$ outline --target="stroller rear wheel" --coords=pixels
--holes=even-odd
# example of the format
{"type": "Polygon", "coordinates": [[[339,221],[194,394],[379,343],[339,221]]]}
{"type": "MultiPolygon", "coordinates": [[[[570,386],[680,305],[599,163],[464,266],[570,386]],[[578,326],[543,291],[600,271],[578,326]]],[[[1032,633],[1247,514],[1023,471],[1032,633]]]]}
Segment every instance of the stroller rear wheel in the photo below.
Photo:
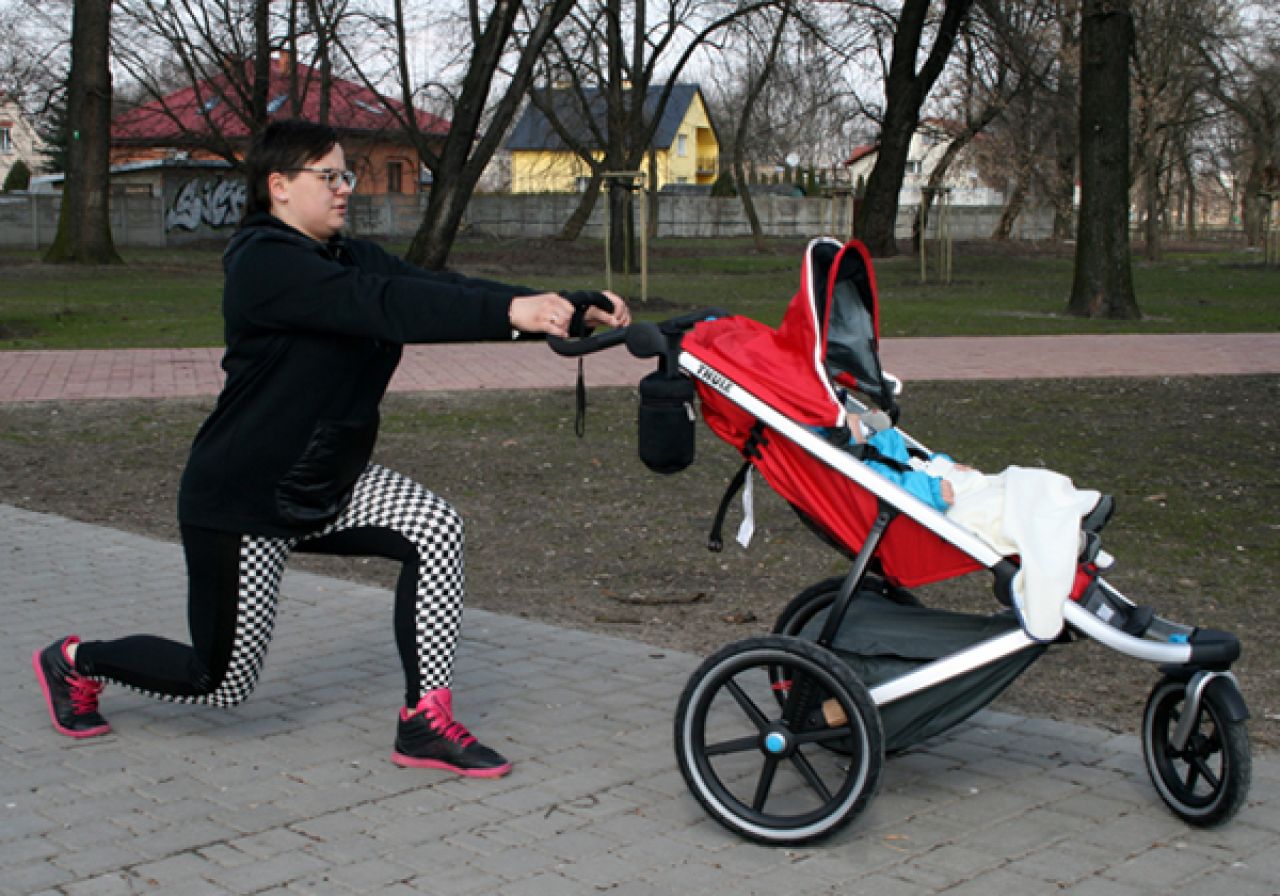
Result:
{"type": "MultiPolygon", "coordinates": [[[[844,576],[834,576],[811,585],[796,595],[779,614],[773,626],[773,634],[798,636],[813,618],[830,607],[838,596],[844,581],[844,576]]],[[[868,577],[863,586],[897,603],[909,606],[922,606],[921,602],[908,591],[890,585],[875,577],[868,577]]]]}
{"type": "MultiPolygon", "coordinates": [[[[812,620],[824,613],[834,604],[844,582],[844,576],[835,576],[810,585],[795,596],[779,614],[773,626],[773,634],[800,638],[812,620]]],[[[924,606],[910,592],[890,586],[877,578],[869,578],[865,584],[877,594],[881,594],[897,603],[908,606],[924,606]]],[[[776,669],[771,675],[776,684],[779,673],[776,669]]]]}
{"type": "Polygon", "coordinates": [[[1210,827],[1224,823],[1235,815],[1246,799],[1251,777],[1251,758],[1247,730],[1244,722],[1234,720],[1222,696],[1212,687],[1205,689],[1185,746],[1175,746],[1176,734],[1186,708],[1186,681],[1166,676],[1153,688],[1144,713],[1142,735],[1144,756],[1150,776],[1161,797],[1174,813],[1190,824],[1199,827],[1210,827]]]}
{"type": "Polygon", "coordinates": [[[879,715],[865,687],[838,657],[813,643],[792,637],[766,636],[730,643],[705,660],[692,675],[680,699],[675,720],[675,746],[680,770],[694,797],[717,822],[748,839],[767,844],[798,844],[821,838],[845,825],[864,808],[878,788],[883,765],[883,737],[879,715]]]}

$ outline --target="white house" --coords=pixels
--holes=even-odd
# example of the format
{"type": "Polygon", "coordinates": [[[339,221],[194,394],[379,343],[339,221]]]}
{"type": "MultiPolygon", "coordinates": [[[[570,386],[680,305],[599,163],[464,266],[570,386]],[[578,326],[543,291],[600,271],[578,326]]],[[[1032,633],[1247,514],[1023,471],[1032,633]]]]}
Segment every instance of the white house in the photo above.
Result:
{"type": "Polygon", "coordinates": [[[22,160],[33,174],[38,170],[42,161],[39,150],[41,141],[33,125],[16,101],[4,94],[0,94],[0,185],[7,178],[11,169],[18,160],[22,160]]]}
{"type": "MultiPolygon", "coordinates": [[[[922,187],[927,186],[931,175],[940,162],[951,139],[947,123],[933,118],[921,122],[911,140],[899,200],[900,207],[919,205],[922,187]]],[[[966,147],[951,164],[944,179],[943,187],[950,190],[949,199],[951,204],[966,206],[1001,206],[1005,200],[1003,193],[984,182],[966,147]]],[[[845,162],[851,182],[855,185],[869,177],[877,159],[878,147],[873,144],[856,148],[845,162]]]]}

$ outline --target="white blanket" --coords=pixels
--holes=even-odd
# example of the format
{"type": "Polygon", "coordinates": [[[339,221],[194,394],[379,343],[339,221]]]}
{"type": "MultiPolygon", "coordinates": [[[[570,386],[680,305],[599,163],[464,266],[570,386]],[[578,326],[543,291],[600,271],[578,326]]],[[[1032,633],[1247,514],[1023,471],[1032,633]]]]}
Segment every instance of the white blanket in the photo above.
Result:
{"type": "Polygon", "coordinates": [[[924,468],[929,474],[951,480],[957,497],[947,515],[986,539],[999,553],[1020,555],[1021,567],[1013,582],[1015,608],[1025,631],[1036,640],[1048,641],[1056,638],[1064,625],[1063,606],[1073,586],[1079,554],[1081,520],[1102,496],[1095,490],[1077,490],[1069,478],[1048,470],[1011,466],[998,476],[958,468],[946,457],[936,457],[924,468]]]}

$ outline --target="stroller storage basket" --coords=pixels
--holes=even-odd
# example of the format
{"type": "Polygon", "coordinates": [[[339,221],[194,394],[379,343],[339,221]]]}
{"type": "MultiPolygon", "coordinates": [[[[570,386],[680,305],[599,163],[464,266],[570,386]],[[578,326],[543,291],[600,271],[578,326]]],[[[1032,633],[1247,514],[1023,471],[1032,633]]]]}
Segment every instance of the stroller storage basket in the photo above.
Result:
{"type": "MultiPolygon", "coordinates": [[[[873,592],[861,592],[849,606],[831,648],[869,689],[901,676],[928,663],[1019,628],[1011,612],[987,616],[966,614],[898,603],[873,592]]],[[[879,707],[887,752],[899,751],[953,727],[990,703],[1046,650],[1046,646],[1036,644],[942,684],[879,707]]],[[[827,618],[827,609],[814,614],[801,630],[800,636],[815,641],[827,618]]]]}

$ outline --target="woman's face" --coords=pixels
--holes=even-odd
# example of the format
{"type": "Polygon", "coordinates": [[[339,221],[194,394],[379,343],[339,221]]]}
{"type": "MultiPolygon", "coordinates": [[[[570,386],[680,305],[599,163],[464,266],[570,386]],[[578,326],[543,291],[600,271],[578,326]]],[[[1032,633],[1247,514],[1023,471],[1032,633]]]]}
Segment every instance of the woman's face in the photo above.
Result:
{"type": "Polygon", "coordinates": [[[345,224],[348,203],[353,187],[332,172],[342,172],[346,170],[344,153],[340,145],[335,145],[329,152],[297,169],[285,172],[273,172],[268,179],[273,214],[282,221],[314,239],[323,242],[337,234],[345,224]],[[336,189],[330,189],[329,180],[334,182],[336,189]]]}

